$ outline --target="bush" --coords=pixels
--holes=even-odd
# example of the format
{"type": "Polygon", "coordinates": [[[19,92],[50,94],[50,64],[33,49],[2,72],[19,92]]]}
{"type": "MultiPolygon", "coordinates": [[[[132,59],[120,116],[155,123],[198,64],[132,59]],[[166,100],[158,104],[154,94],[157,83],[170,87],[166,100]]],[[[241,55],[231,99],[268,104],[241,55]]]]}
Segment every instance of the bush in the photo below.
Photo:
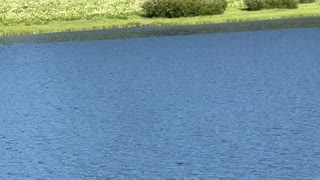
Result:
{"type": "Polygon", "coordinates": [[[244,0],[245,5],[247,6],[248,10],[254,11],[264,9],[264,4],[263,0],[244,0]]]}
{"type": "Polygon", "coordinates": [[[313,3],[317,1],[315,0],[299,0],[299,3],[303,4],[306,3],[313,3]]]}
{"type": "Polygon", "coordinates": [[[298,8],[298,0],[244,0],[246,7],[247,5],[248,10],[252,10],[252,11],[264,9],[273,9],[277,8],[286,9],[294,9],[298,8]]]}
{"type": "Polygon", "coordinates": [[[143,3],[142,8],[144,12],[144,16],[149,17],[159,17],[174,18],[192,16],[209,15],[222,14],[225,10],[227,6],[227,1],[225,0],[147,0],[143,3]]]}

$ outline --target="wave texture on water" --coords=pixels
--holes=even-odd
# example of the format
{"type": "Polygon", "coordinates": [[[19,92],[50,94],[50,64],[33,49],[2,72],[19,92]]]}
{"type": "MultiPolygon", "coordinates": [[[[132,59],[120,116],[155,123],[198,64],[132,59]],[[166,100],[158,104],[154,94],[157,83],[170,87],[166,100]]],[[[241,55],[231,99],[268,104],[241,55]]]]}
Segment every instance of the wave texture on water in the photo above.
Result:
{"type": "Polygon", "coordinates": [[[118,40],[9,45],[0,47],[0,179],[24,179],[28,178],[63,179],[212,179],[218,178],[281,179],[313,179],[320,178],[320,77],[320,66],[318,46],[320,41],[320,28],[305,29],[182,36],[118,40]]]}

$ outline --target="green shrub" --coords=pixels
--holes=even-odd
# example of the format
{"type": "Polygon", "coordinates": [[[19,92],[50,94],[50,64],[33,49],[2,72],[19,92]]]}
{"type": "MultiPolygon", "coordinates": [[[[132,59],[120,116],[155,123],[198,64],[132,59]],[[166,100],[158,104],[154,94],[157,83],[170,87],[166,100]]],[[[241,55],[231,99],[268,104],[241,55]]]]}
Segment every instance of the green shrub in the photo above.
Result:
{"type": "Polygon", "coordinates": [[[299,0],[299,3],[303,4],[308,3],[313,3],[317,1],[315,0],[299,0]]]}
{"type": "Polygon", "coordinates": [[[143,3],[142,8],[146,17],[162,17],[173,18],[193,16],[207,15],[222,14],[225,10],[227,6],[227,1],[225,0],[147,0],[143,3]]]}
{"type": "Polygon", "coordinates": [[[298,0],[244,0],[246,7],[247,5],[248,10],[252,10],[252,11],[264,9],[273,9],[277,8],[286,9],[294,9],[298,8],[298,0]]]}
{"type": "Polygon", "coordinates": [[[248,10],[250,10],[254,11],[264,9],[264,0],[244,0],[245,5],[247,6],[248,10]]]}

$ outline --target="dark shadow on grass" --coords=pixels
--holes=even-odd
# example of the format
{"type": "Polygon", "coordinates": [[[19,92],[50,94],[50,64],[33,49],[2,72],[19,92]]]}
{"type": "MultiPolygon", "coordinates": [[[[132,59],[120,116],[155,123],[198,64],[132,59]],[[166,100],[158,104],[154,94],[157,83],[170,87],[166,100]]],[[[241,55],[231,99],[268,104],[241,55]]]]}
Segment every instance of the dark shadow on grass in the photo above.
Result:
{"type": "Polygon", "coordinates": [[[247,8],[240,8],[241,11],[259,11],[257,10],[252,10],[246,7],[247,8]]]}

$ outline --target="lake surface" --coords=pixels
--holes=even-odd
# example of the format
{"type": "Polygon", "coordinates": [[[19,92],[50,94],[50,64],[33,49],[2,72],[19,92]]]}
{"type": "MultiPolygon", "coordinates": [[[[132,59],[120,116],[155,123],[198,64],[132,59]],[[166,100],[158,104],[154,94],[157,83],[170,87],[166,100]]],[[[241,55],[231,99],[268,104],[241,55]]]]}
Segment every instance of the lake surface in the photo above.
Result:
{"type": "Polygon", "coordinates": [[[21,44],[0,46],[0,179],[198,179],[315,179],[320,177],[320,28],[300,29],[163,37],[156,37],[114,40],[50,43],[21,44]]]}

